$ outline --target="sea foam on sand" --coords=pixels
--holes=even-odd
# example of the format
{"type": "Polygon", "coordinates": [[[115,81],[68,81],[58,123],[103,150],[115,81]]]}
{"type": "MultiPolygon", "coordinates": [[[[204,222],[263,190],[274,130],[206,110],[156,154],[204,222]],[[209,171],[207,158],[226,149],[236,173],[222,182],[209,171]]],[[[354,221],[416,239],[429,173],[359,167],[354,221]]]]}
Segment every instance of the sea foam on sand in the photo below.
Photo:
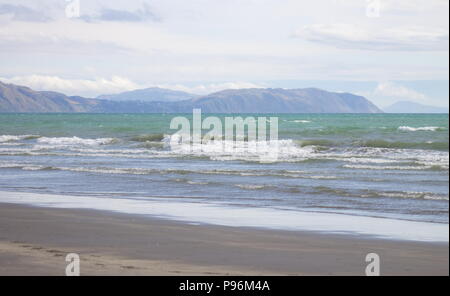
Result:
{"type": "Polygon", "coordinates": [[[325,213],[308,212],[250,207],[235,207],[196,203],[162,201],[155,198],[136,198],[130,199],[81,196],[73,196],[10,192],[0,192],[0,202],[7,203],[31,205],[40,207],[100,210],[131,214],[142,215],[186,222],[192,222],[235,227],[253,227],[282,230],[301,231],[312,231],[329,233],[354,234],[366,235],[386,239],[437,242],[449,242],[449,228],[448,224],[420,222],[370,217],[325,213]]]}

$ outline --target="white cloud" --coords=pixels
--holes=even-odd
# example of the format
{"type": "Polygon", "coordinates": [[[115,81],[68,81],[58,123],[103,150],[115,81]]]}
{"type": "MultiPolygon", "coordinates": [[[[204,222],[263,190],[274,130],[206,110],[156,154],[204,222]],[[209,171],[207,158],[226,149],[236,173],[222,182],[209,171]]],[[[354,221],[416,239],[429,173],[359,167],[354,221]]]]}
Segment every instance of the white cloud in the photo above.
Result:
{"type": "Polygon", "coordinates": [[[381,9],[387,12],[421,12],[426,10],[443,9],[448,9],[449,4],[448,0],[379,0],[381,5],[381,9]]]}
{"type": "Polygon", "coordinates": [[[448,49],[448,17],[446,0],[382,0],[382,17],[374,19],[365,17],[367,0],[231,0],[227,1],[213,0],[154,0],[150,1],[108,0],[81,1],[81,13],[98,19],[89,23],[80,19],[69,19],[64,15],[65,0],[0,0],[0,2],[25,6],[50,15],[52,22],[28,22],[13,20],[7,15],[0,15],[0,75],[5,77],[29,75],[33,73],[90,79],[95,75],[82,69],[86,66],[96,67],[95,76],[108,78],[117,73],[134,81],[174,84],[190,82],[201,85],[211,81],[271,81],[287,79],[350,80],[368,80],[375,81],[448,79],[448,51],[430,51],[448,49]],[[299,36],[305,40],[289,37],[295,28],[301,28],[299,36]],[[152,13],[163,21],[138,21],[151,18],[152,13]],[[143,2],[151,4],[149,11],[143,8],[143,2]],[[326,23],[351,25],[313,25],[326,23]],[[349,48],[360,48],[350,53],[349,48]],[[139,15],[134,18],[130,13],[139,15]]]}
{"type": "Polygon", "coordinates": [[[14,21],[37,22],[47,22],[52,19],[44,13],[22,5],[8,4],[0,4],[0,16],[7,16],[9,21],[14,21]]]}
{"type": "Polygon", "coordinates": [[[111,54],[121,54],[132,51],[132,49],[120,46],[115,43],[110,41],[94,40],[86,40],[74,38],[70,38],[70,36],[45,34],[46,33],[32,34],[13,34],[7,31],[2,31],[0,28],[0,48],[2,52],[23,53],[29,53],[31,47],[33,50],[33,54],[41,53],[60,54],[63,52],[66,55],[75,55],[79,54],[84,55],[102,54],[106,53],[111,54]]]}
{"type": "Polygon", "coordinates": [[[312,42],[329,45],[339,48],[367,50],[411,51],[445,51],[449,48],[448,44],[449,36],[448,30],[441,28],[427,28],[418,26],[383,28],[358,25],[354,24],[315,24],[305,26],[295,32],[294,36],[300,38],[305,39],[312,42]]]}
{"type": "Polygon", "coordinates": [[[106,21],[117,22],[134,22],[157,21],[161,21],[161,19],[150,7],[147,3],[143,3],[143,7],[135,10],[136,11],[114,9],[102,7],[96,14],[92,15],[81,15],[81,19],[90,22],[106,21]]]}
{"type": "Polygon", "coordinates": [[[422,102],[426,102],[427,98],[424,94],[421,93],[401,85],[391,82],[383,82],[378,84],[378,85],[374,91],[374,94],[377,95],[394,98],[398,99],[402,99],[422,102]]]}
{"type": "Polygon", "coordinates": [[[379,82],[375,89],[366,93],[361,93],[361,95],[365,96],[377,104],[382,107],[386,107],[391,105],[396,102],[403,101],[409,101],[426,105],[440,106],[444,106],[447,104],[440,99],[440,98],[428,95],[400,84],[399,82],[379,82]]]}
{"type": "Polygon", "coordinates": [[[61,92],[68,95],[75,95],[95,97],[102,94],[113,94],[138,89],[150,87],[157,87],[188,92],[194,94],[204,95],[227,89],[262,88],[265,86],[247,82],[231,82],[203,84],[192,86],[188,86],[181,84],[140,84],[123,77],[118,76],[114,76],[109,79],[105,78],[85,79],[65,79],[57,76],[37,75],[29,75],[27,76],[17,76],[10,78],[0,78],[2,82],[26,86],[38,91],[54,91],[61,92]]]}
{"type": "Polygon", "coordinates": [[[449,4],[449,0],[334,0],[337,4],[342,5],[353,7],[360,7],[365,8],[369,3],[373,2],[378,1],[382,12],[389,13],[393,12],[414,13],[421,12],[425,10],[445,9],[446,8],[448,9],[449,4]]]}
{"type": "Polygon", "coordinates": [[[246,82],[227,82],[225,83],[220,83],[204,84],[191,87],[179,84],[174,85],[170,85],[166,84],[158,85],[158,87],[170,89],[175,90],[183,91],[195,94],[204,95],[224,90],[229,89],[236,89],[259,88],[264,88],[264,86],[252,83],[246,82]]]}
{"type": "Polygon", "coordinates": [[[129,79],[118,76],[114,76],[109,79],[103,78],[98,78],[90,80],[88,79],[66,79],[55,76],[35,75],[30,75],[26,76],[17,76],[10,78],[0,78],[0,80],[4,82],[27,86],[35,90],[56,91],[69,95],[73,95],[96,96],[100,94],[111,93],[116,93],[140,88],[140,86],[129,79]]]}

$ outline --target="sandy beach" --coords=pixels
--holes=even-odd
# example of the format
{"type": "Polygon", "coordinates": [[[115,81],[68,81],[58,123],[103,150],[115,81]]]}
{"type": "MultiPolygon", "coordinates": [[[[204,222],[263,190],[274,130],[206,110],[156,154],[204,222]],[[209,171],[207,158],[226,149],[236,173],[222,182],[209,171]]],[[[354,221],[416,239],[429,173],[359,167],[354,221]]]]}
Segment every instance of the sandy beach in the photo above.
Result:
{"type": "Polygon", "coordinates": [[[321,276],[313,291],[323,289],[322,276],[449,276],[449,175],[450,171],[449,72],[449,1],[434,0],[284,1],[175,1],[64,0],[26,1],[0,0],[0,274],[11,284],[14,276],[96,276],[145,276],[147,293],[184,296],[193,295],[288,295],[305,291],[301,277],[321,276]]]}
{"type": "Polygon", "coordinates": [[[81,275],[364,275],[366,254],[374,252],[381,256],[381,275],[449,275],[448,243],[427,243],[383,240],[341,235],[327,235],[308,232],[295,232],[185,224],[136,216],[97,211],[69,209],[51,209],[9,204],[0,204],[0,275],[65,275],[65,256],[69,253],[79,253],[81,260],[81,275]]]}

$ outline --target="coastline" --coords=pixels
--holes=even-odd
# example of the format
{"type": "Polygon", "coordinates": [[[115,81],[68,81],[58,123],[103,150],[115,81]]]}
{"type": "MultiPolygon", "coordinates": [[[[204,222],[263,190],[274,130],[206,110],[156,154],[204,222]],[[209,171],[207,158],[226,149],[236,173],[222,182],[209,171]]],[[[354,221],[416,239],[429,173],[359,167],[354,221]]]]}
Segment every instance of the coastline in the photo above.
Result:
{"type": "Polygon", "coordinates": [[[132,215],[82,209],[64,209],[42,208],[23,205],[0,203],[0,275],[64,275],[66,254],[74,252],[81,255],[81,275],[364,275],[366,254],[375,252],[381,256],[381,275],[449,275],[448,243],[415,242],[365,238],[358,236],[326,234],[303,231],[268,230],[208,225],[195,225],[132,215]]]}
{"type": "Polygon", "coordinates": [[[0,203],[22,204],[47,208],[94,210],[133,215],[137,217],[150,217],[183,223],[212,225],[256,229],[266,229],[288,231],[305,231],[317,233],[357,235],[369,238],[406,241],[438,242],[449,243],[449,225],[442,223],[421,222],[396,219],[325,212],[315,212],[276,208],[249,206],[234,206],[203,202],[188,202],[177,199],[170,200],[153,197],[137,197],[103,196],[48,194],[21,192],[0,192],[0,203]]]}

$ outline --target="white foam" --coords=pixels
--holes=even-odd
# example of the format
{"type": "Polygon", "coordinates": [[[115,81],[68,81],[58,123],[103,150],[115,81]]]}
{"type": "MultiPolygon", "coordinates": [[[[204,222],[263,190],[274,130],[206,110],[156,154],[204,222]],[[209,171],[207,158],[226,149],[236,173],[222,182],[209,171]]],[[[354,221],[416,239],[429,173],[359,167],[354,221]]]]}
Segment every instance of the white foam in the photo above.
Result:
{"type": "Polygon", "coordinates": [[[161,151],[152,150],[153,153],[173,157],[193,156],[194,157],[206,157],[212,160],[223,161],[282,162],[297,162],[316,159],[321,160],[335,160],[356,163],[369,164],[396,163],[400,164],[414,162],[418,165],[429,166],[436,166],[448,168],[449,158],[449,153],[444,151],[426,151],[418,149],[408,149],[364,147],[335,148],[324,151],[322,151],[315,146],[310,146],[300,147],[293,139],[278,140],[273,143],[267,142],[257,142],[259,143],[240,141],[233,142],[221,141],[212,141],[199,144],[192,144],[190,143],[174,145],[168,145],[172,140],[179,141],[178,135],[174,135],[165,137],[166,148],[169,150],[161,151]],[[224,147],[231,147],[234,149],[228,151],[224,147]]]}
{"type": "Polygon", "coordinates": [[[324,180],[336,180],[340,179],[339,177],[335,176],[326,176],[318,175],[314,175],[312,176],[305,176],[303,177],[308,179],[324,180]]]}
{"type": "Polygon", "coordinates": [[[187,181],[187,184],[194,185],[206,185],[210,184],[208,182],[194,181],[187,181]]]}
{"type": "Polygon", "coordinates": [[[41,144],[66,146],[78,145],[93,146],[105,145],[114,143],[117,140],[113,138],[103,138],[91,139],[87,139],[76,137],[42,137],[37,140],[37,142],[41,144]]]}
{"type": "Polygon", "coordinates": [[[224,207],[210,204],[179,202],[164,202],[154,199],[136,199],[68,196],[12,192],[0,192],[0,202],[31,205],[52,208],[68,208],[101,210],[131,214],[145,215],[162,218],[192,223],[193,222],[236,227],[255,227],[273,229],[299,231],[313,231],[331,233],[342,233],[366,235],[388,239],[437,242],[449,242],[449,229],[448,224],[431,223],[346,215],[338,214],[294,211],[264,208],[232,207],[224,207]]]}
{"type": "Polygon", "coordinates": [[[448,195],[446,196],[430,195],[425,195],[423,198],[427,200],[444,200],[449,201],[449,197],[448,195]]]}
{"type": "Polygon", "coordinates": [[[398,130],[403,131],[412,131],[410,132],[419,131],[436,131],[440,129],[439,127],[430,126],[424,127],[417,127],[417,128],[406,126],[400,126],[398,129],[398,130]]]}
{"type": "Polygon", "coordinates": [[[449,200],[449,196],[447,195],[440,195],[431,193],[421,192],[384,192],[386,193],[381,193],[380,196],[392,197],[397,198],[415,199],[436,200],[449,200]]]}
{"type": "Polygon", "coordinates": [[[345,165],[342,167],[346,168],[355,169],[374,170],[425,170],[433,168],[430,166],[381,166],[363,165],[345,165]]]}
{"type": "Polygon", "coordinates": [[[340,158],[341,161],[358,162],[358,157],[362,163],[378,163],[380,164],[384,162],[389,163],[389,162],[408,163],[413,162],[423,166],[430,167],[436,166],[448,169],[449,163],[449,153],[442,151],[427,151],[416,149],[405,149],[383,148],[353,148],[342,152],[328,153],[328,156],[324,155],[324,157],[328,157],[331,159],[335,159],[340,158]]]}
{"type": "MultiPolygon", "coordinates": [[[[438,151],[414,149],[383,148],[367,147],[338,147],[323,151],[314,146],[301,147],[293,139],[280,140],[272,142],[220,141],[211,141],[200,144],[180,144],[173,146],[167,144],[173,140],[177,140],[177,135],[172,136],[166,136],[164,140],[165,149],[133,149],[129,148],[111,149],[109,145],[118,141],[113,138],[83,139],[75,137],[69,138],[39,138],[36,145],[27,148],[19,147],[0,147],[0,155],[21,155],[25,154],[34,156],[45,155],[66,156],[111,157],[137,159],[191,157],[200,157],[218,161],[228,161],[275,162],[299,162],[307,160],[334,160],[348,162],[355,164],[391,164],[396,166],[409,165],[413,164],[411,169],[434,166],[449,169],[449,153],[445,151],[438,151]],[[65,151],[50,151],[63,149],[65,151]]],[[[27,136],[7,136],[2,136],[4,140],[27,136]]]]}
{"type": "Polygon", "coordinates": [[[242,189],[249,190],[258,190],[263,189],[267,187],[266,185],[247,184],[236,184],[235,186],[242,189]]]}
{"type": "Polygon", "coordinates": [[[31,138],[36,138],[40,136],[30,135],[0,135],[0,143],[12,142],[13,141],[18,141],[31,138]]]}
{"type": "Polygon", "coordinates": [[[0,164],[0,168],[21,168],[25,165],[19,163],[7,162],[3,162],[1,163],[0,164]]]}
{"type": "Polygon", "coordinates": [[[311,121],[307,120],[293,120],[288,122],[299,123],[311,123],[311,121]]]}
{"type": "Polygon", "coordinates": [[[400,160],[381,158],[376,158],[356,157],[342,157],[340,158],[336,157],[335,159],[337,160],[354,163],[370,163],[377,164],[394,163],[398,163],[399,161],[400,160]]]}
{"type": "Polygon", "coordinates": [[[208,157],[212,160],[223,161],[232,161],[236,160],[247,161],[267,162],[282,161],[290,161],[294,158],[298,160],[299,158],[306,159],[312,157],[316,150],[315,146],[300,147],[291,139],[284,140],[264,141],[229,141],[223,140],[209,141],[202,143],[180,143],[180,135],[167,136],[164,140],[166,147],[170,150],[157,152],[160,153],[176,156],[208,157]]]}
{"type": "Polygon", "coordinates": [[[0,146],[3,147],[11,147],[24,146],[24,144],[19,142],[0,142],[0,146]]]}
{"type": "MultiPolygon", "coordinates": [[[[309,175],[309,173],[302,171],[264,171],[242,170],[188,170],[168,168],[169,169],[154,169],[134,168],[96,167],[57,167],[51,166],[33,165],[26,163],[22,163],[0,162],[0,168],[17,168],[30,171],[47,170],[55,170],[77,172],[95,173],[102,174],[120,174],[139,175],[176,173],[187,174],[225,175],[248,176],[268,176],[283,177],[307,179],[330,180],[337,180],[340,178],[336,176],[309,175]]],[[[242,189],[256,190],[265,188],[271,186],[261,185],[247,185],[237,184],[236,186],[242,189]]],[[[188,184],[197,185],[207,185],[207,182],[199,182],[189,181],[188,184]]]]}

